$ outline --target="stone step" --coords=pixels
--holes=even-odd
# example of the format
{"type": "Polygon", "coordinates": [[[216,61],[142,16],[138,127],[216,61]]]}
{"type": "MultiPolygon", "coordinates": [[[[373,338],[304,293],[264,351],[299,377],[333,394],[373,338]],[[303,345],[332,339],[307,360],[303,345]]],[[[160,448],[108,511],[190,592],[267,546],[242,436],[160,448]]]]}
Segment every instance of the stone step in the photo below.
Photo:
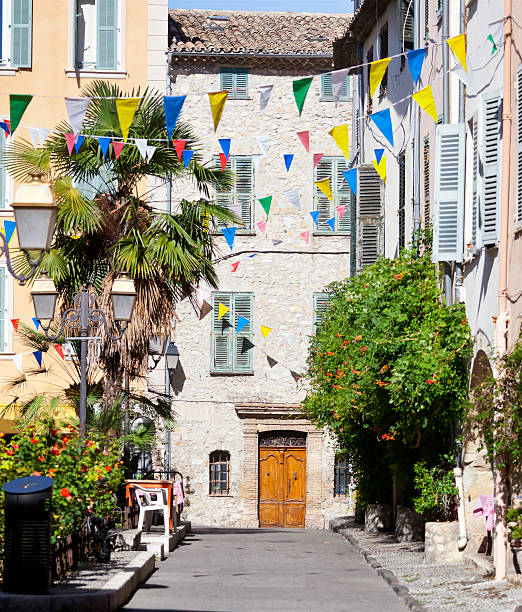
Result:
{"type": "Polygon", "coordinates": [[[108,534],[109,536],[116,535],[115,541],[115,545],[123,550],[139,550],[141,541],[142,530],[136,529],[128,529],[117,528],[109,530],[108,534]]]}

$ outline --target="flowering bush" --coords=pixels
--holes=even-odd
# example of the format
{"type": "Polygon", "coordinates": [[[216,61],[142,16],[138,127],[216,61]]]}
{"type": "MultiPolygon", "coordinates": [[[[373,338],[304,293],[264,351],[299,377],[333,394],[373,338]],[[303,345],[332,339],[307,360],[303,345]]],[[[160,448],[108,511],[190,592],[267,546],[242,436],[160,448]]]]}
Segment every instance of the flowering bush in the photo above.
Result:
{"type": "MultiPolygon", "coordinates": [[[[47,422],[37,430],[33,426],[29,426],[14,437],[10,443],[6,444],[4,435],[0,433],[0,487],[6,482],[19,477],[32,475],[53,477],[54,482],[52,500],[52,541],[71,533],[83,525],[90,506],[96,515],[108,517],[114,514],[114,495],[124,478],[118,442],[92,436],[81,439],[73,426],[58,426],[53,422],[47,422]],[[94,486],[102,478],[107,479],[103,486],[94,486]]],[[[4,494],[0,491],[0,537],[3,537],[3,510],[4,494]]]]}

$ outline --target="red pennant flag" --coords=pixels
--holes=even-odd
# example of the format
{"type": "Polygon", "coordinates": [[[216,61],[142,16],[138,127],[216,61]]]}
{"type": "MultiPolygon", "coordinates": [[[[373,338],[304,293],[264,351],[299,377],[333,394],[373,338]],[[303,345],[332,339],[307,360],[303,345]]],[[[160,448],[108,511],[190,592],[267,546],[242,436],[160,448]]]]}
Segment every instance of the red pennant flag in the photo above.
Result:
{"type": "Polygon", "coordinates": [[[219,156],[221,164],[222,170],[224,171],[226,167],[227,163],[227,158],[224,153],[219,153],[219,156]]]}
{"type": "Polygon", "coordinates": [[[54,347],[56,351],[61,357],[63,359],[64,359],[64,355],[63,348],[60,344],[54,344],[54,347]]]}
{"type": "Polygon", "coordinates": [[[315,168],[323,156],[325,154],[321,153],[317,153],[313,155],[313,167],[315,168]]]}
{"type": "Polygon", "coordinates": [[[0,127],[3,129],[7,136],[9,136],[11,132],[11,123],[9,119],[5,119],[0,122],[0,127]]]}
{"type": "Polygon", "coordinates": [[[339,214],[339,219],[342,220],[346,207],[346,205],[341,205],[343,206],[337,206],[336,209],[339,214]]]}
{"type": "Polygon", "coordinates": [[[20,319],[18,318],[16,319],[11,319],[11,322],[15,331],[19,330],[18,329],[20,319]]]}
{"type": "Polygon", "coordinates": [[[264,234],[265,236],[266,228],[266,222],[262,221],[256,224],[260,230],[263,236],[264,234]]]}
{"type": "Polygon", "coordinates": [[[237,262],[234,262],[231,264],[232,270],[230,271],[234,272],[236,271],[238,267],[240,262],[238,260],[237,262]]]}
{"type": "Polygon", "coordinates": [[[120,141],[113,141],[113,148],[116,160],[118,160],[122,150],[125,145],[125,143],[120,141]]]}
{"type": "Polygon", "coordinates": [[[173,143],[178,156],[178,161],[181,161],[183,149],[184,149],[186,142],[185,140],[173,140],[173,143]]]}
{"type": "Polygon", "coordinates": [[[69,157],[71,154],[75,144],[75,137],[73,133],[66,133],[65,136],[69,157]]]}
{"type": "Polygon", "coordinates": [[[298,136],[306,151],[309,152],[309,131],[304,131],[302,132],[298,132],[297,135],[298,136]]]}
{"type": "Polygon", "coordinates": [[[302,232],[300,235],[304,241],[308,244],[309,240],[309,231],[304,231],[306,232],[302,232]]]}

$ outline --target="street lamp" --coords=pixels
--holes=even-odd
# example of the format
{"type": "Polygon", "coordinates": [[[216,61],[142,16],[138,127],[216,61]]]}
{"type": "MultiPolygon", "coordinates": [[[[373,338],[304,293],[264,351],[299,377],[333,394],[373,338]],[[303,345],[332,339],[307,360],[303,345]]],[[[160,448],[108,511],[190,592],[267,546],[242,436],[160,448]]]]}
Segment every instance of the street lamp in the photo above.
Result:
{"type": "Polygon", "coordinates": [[[118,341],[122,336],[132,316],[136,295],[133,281],[125,274],[120,275],[114,280],[111,295],[118,335],[114,336],[110,333],[105,313],[96,306],[98,295],[89,291],[88,287],[84,286],[72,297],[73,307],[66,309],[62,315],[59,329],[55,335],[50,335],[49,331],[54,316],[57,293],[54,281],[44,273],[35,282],[31,293],[36,316],[48,340],[55,340],[60,337],[66,326],[79,331],[79,337],[73,339],[80,340],[81,345],[80,360],[80,408],[79,412],[80,426],[80,435],[84,437],[86,430],[87,396],[87,382],[86,377],[88,341],[93,338],[88,337],[89,326],[96,326],[103,323],[107,336],[113,341],[118,341]],[[50,321],[47,325],[41,321],[50,321]]]}
{"type": "Polygon", "coordinates": [[[175,343],[174,342],[170,342],[167,349],[166,354],[166,366],[168,370],[171,374],[176,370],[179,360],[180,353],[175,343]]]}
{"type": "Polygon", "coordinates": [[[168,337],[166,336],[152,336],[149,341],[149,356],[152,358],[154,365],[148,370],[151,371],[155,369],[159,363],[161,359],[165,354],[167,349],[168,337]]]}
{"type": "Polygon", "coordinates": [[[20,250],[24,253],[25,258],[31,269],[29,273],[25,274],[15,272],[12,264],[6,236],[0,233],[0,257],[5,256],[8,270],[23,286],[27,280],[33,277],[46,252],[50,250],[55,227],[58,207],[55,202],[49,185],[41,181],[42,174],[34,173],[32,182],[20,185],[16,193],[15,200],[12,205],[14,212],[20,250]],[[31,255],[31,251],[39,252],[34,259],[31,255]]]}

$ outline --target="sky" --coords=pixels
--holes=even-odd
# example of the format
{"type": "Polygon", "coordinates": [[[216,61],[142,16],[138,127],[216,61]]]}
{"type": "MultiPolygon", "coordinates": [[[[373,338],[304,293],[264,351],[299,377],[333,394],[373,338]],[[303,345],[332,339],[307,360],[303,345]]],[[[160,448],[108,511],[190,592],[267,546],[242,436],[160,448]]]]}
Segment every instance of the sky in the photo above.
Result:
{"type": "Polygon", "coordinates": [[[196,9],[215,10],[217,13],[219,10],[266,11],[314,12],[331,13],[351,13],[353,4],[352,0],[328,0],[324,2],[308,0],[286,0],[285,4],[277,0],[169,0],[169,8],[196,9]]]}

